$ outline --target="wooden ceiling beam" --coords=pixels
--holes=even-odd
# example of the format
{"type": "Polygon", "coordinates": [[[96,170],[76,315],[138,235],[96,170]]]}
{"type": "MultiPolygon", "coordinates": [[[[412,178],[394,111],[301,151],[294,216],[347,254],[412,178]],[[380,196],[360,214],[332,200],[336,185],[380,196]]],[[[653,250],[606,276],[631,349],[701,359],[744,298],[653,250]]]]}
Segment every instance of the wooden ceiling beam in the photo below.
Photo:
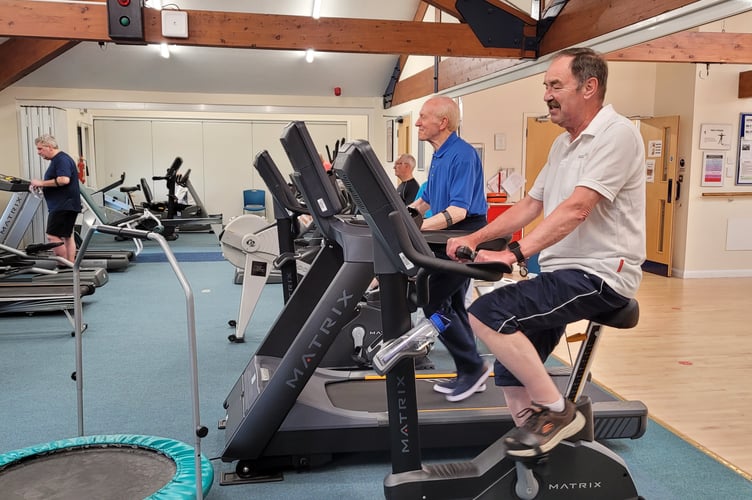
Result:
{"type": "MultiPolygon", "coordinates": [[[[439,61],[438,76],[438,91],[441,92],[450,88],[519,64],[521,61],[514,59],[490,59],[468,58],[447,58],[439,61]]],[[[391,105],[393,106],[434,93],[434,83],[435,73],[433,67],[429,67],[399,82],[395,89],[391,105]]]]}
{"type": "MultiPolygon", "coordinates": [[[[491,6],[502,10],[516,17],[525,23],[535,25],[536,21],[534,18],[513,6],[501,0],[485,0],[485,2],[491,6]]],[[[423,0],[423,2],[456,18],[461,22],[466,22],[462,15],[456,8],[457,0],[423,0]]]]}
{"type": "MultiPolygon", "coordinates": [[[[281,50],[304,50],[311,48],[325,52],[421,55],[455,57],[534,58],[534,51],[515,48],[485,48],[478,40],[468,25],[456,23],[428,23],[407,21],[337,18],[322,18],[317,20],[307,16],[295,16],[187,10],[189,35],[188,39],[166,38],[161,35],[161,11],[144,7],[145,43],[158,44],[164,42],[176,45],[281,50]]],[[[110,41],[108,34],[106,5],[81,2],[62,3],[21,0],[6,0],[0,4],[0,36],[69,39],[83,41],[110,41]]]]}
{"type": "MultiPolygon", "coordinates": [[[[604,2],[600,0],[568,0],[540,41],[539,55],[544,55],[591,40],[605,34],[670,11],[693,3],[698,0],[652,0],[648,3],[643,0],[623,0],[619,2],[604,2]]],[[[414,82],[400,81],[396,87],[392,106],[433,93],[434,70],[431,68],[412,77],[414,82]],[[430,86],[425,85],[426,80],[431,82],[430,86]]],[[[439,77],[438,88],[440,92],[451,87],[450,82],[460,82],[464,77],[464,73],[485,76],[492,73],[479,74],[487,64],[480,59],[472,59],[462,64],[450,63],[445,59],[439,64],[438,73],[439,77]]],[[[501,66],[509,67],[519,63],[519,59],[500,63],[501,66]]],[[[494,5],[501,3],[495,0],[494,5]]]]}
{"type": "Polygon", "coordinates": [[[667,36],[624,49],[612,52],[607,55],[609,60],[616,61],[657,62],[714,63],[752,64],[752,33],[707,32],[687,31],[667,36]]]}
{"type": "MultiPolygon", "coordinates": [[[[685,31],[667,36],[624,49],[604,54],[609,61],[669,63],[707,63],[752,64],[752,34],[685,31]]],[[[521,63],[521,60],[500,60],[453,58],[446,58],[439,65],[439,92],[443,91],[463,83],[486,76],[521,63]]],[[[429,68],[419,73],[399,82],[394,93],[393,106],[414,99],[433,94],[434,68],[429,68]]]]}
{"type": "Polygon", "coordinates": [[[0,90],[6,88],[71,48],[75,46],[80,42],[67,40],[14,38],[0,44],[0,61],[4,61],[0,66],[0,90]]]}
{"type": "Polygon", "coordinates": [[[565,5],[543,37],[540,43],[539,52],[541,56],[555,52],[564,48],[577,45],[605,34],[613,32],[631,25],[654,17],[696,2],[698,0],[624,0],[617,2],[598,0],[568,0],[565,5]]]}
{"type": "MultiPolygon", "coordinates": [[[[419,22],[423,22],[423,20],[427,11],[429,4],[423,0],[419,4],[415,14],[412,21],[419,22]]],[[[405,65],[409,56],[406,54],[400,54],[398,62],[399,72],[401,72],[405,65]]]]}

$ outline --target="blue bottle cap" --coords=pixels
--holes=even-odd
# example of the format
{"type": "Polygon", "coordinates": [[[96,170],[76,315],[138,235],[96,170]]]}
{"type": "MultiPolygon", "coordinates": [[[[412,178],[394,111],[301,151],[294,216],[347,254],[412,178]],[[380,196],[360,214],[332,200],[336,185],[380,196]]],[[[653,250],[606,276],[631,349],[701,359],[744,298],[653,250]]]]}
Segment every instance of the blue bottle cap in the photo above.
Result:
{"type": "Polygon", "coordinates": [[[438,313],[434,313],[429,318],[439,333],[442,333],[446,329],[450,322],[447,318],[438,313]]]}

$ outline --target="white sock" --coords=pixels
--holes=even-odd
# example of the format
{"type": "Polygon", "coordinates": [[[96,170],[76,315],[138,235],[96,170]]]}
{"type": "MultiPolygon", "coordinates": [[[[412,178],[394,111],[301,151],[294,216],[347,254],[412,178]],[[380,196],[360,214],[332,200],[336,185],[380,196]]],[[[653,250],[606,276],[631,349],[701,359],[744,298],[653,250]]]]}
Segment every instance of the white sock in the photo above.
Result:
{"type": "Polygon", "coordinates": [[[563,396],[560,396],[558,400],[552,403],[547,403],[541,405],[548,407],[551,411],[558,413],[563,412],[565,408],[565,402],[563,396]]]}

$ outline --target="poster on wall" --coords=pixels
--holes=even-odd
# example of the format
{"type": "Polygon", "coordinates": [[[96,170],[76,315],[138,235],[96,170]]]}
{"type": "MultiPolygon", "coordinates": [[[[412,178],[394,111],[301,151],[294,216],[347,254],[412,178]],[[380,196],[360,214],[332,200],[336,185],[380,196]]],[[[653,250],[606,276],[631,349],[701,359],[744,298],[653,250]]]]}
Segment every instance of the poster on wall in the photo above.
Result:
{"type": "Polygon", "coordinates": [[[700,149],[707,150],[731,150],[732,130],[732,124],[702,124],[700,130],[700,149]]]}
{"type": "Polygon", "coordinates": [[[738,156],[736,182],[737,185],[752,185],[752,113],[742,113],[740,119],[740,133],[738,151],[738,156]]]}
{"type": "Polygon", "coordinates": [[[389,119],[386,123],[386,162],[394,162],[394,120],[389,119]]]}
{"type": "Polygon", "coordinates": [[[646,167],[646,182],[653,183],[655,179],[655,163],[656,163],[655,159],[649,159],[645,161],[646,167]]]}
{"type": "Polygon", "coordinates": [[[725,160],[725,153],[719,152],[703,152],[702,186],[723,186],[723,172],[725,160]]]}
{"type": "Polygon", "coordinates": [[[648,142],[647,153],[647,158],[657,158],[662,156],[663,152],[663,141],[659,140],[652,140],[648,142]]]}

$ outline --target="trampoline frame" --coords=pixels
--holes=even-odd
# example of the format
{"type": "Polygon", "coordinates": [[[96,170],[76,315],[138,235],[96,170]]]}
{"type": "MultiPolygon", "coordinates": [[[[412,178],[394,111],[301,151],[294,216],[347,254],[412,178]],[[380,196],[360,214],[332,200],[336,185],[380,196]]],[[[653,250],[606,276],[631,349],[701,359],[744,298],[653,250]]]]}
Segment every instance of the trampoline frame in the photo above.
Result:
{"type": "Polygon", "coordinates": [[[202,500],[213,484],[213,466],[201,453],[201,438],[207,435],[208,429],[200,424],[198,370],[195,324],[195,310],[192,290],[165,238],[156,232],[104,225],[97,225],[90,228],[83,237],[73,268],[76,370],[73,375],[76,382],[78,425],[79,437],[36,445],[0,455],[0,471],[17,461],[32,460],[32,456],[49,454],[88,446],[102,448],[119,446],[152,450],[169,458],[175,463],[176,473],[172,480],[149,498],[155,499],[194,498],[202,500]],[[193,423],[194,447],[181,442],[165,438],[125,434],[90,436],[84,436],[83,371],[82,338],[83,329],[80,272],[83,256],[95,232],[158,242],[185,294],[190,371],[190,381],[193,423]]]}
{"type": "MultiPolygon", "coordinates": [[[[176,470],[172,479],[157,491],[148,497],[149,500],[163,500],[179,498],[195,498],[198,481],[194,459],[194,448],[182,442],[162,437],[124,434],[79,437],[67,439],[36,445],[13,451],[0,455],[0,474],[6,468],[27,460],[33,460],[35,456],[50,455],[61,451],[92,447],[97,448],[124,447],[150,450],[165,456],[174,462],[176,470]]],[[[213,483],[214,473],[213,464],[202,455],[201,460],[201,483],[204,496],[208,493],[213,483]]]]}

